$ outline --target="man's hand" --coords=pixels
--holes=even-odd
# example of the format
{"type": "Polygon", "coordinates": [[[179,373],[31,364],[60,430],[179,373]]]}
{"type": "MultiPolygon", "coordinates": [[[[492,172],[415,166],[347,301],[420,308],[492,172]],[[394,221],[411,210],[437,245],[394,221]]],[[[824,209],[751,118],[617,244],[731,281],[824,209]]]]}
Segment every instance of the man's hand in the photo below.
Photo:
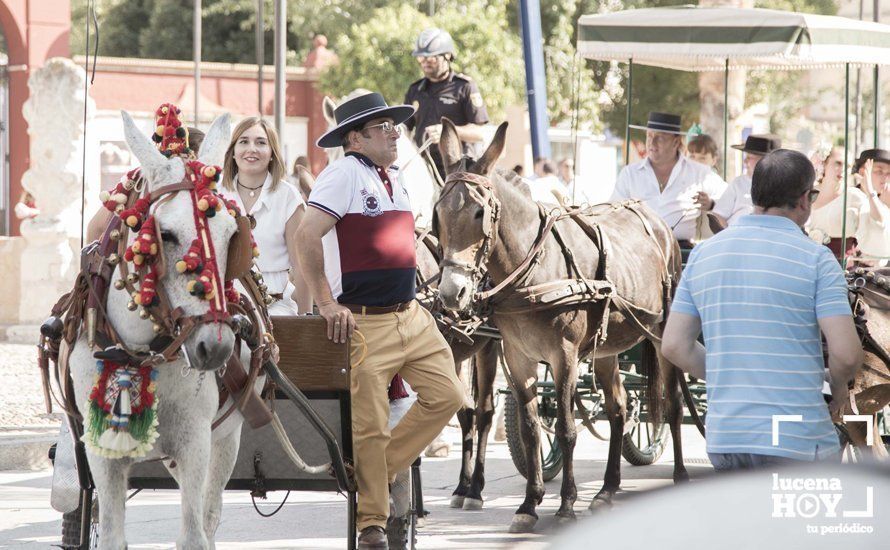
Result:
{"type": "Polygon", "coordinates": [[[708,194],[703,191],[699,191],[694,197],[694,201],[699,207],[705,211],[709,211],[713,209],[714,205],[714,201],[710,198],[708,194]]]}
{"type": "Polygon", "coordinates": [[[840,385],[832,384],[832,399],[829,406],[829,409],[831,416],[833,422],[838,423],[842,422],[844,413],[849,409],[849,403],[850,397],[848,388],[844,385],[840,385]]]}
{"type": "Polygon", "coordinates": [[[441,138],[442,126],[441,124],[438,124],[429,126],[425,129],[425,137],[424,141],[431,139],[433,144],[438,144],[441,138]]]}
{"type": "Polygon", "coordinates": [[[356,324],[351,311],[347,308],[337,303],[333,302],[325,304],[318,304],[319,313],[327,322],[327,335],[328,339],[336,343],[346,343],[348,338],[352,338],[356,324]]]}

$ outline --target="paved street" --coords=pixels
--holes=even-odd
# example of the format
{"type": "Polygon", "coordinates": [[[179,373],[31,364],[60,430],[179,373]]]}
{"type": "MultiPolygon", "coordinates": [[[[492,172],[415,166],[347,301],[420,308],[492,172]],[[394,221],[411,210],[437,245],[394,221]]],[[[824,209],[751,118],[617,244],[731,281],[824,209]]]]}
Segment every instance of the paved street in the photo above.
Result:
{"type": "MultiPolygon", "coordinates": [[[[425,459],[423,470],[424,490],[427,508],[431,513],[419,534],[419,548],[502,548],[522,543],[521,548],[545,548],[548,537],[557,527],[553,515],[558,507],[559,477],[546,484],[547,495],[539,510],[540,519],[536,535],[508,535],[507,530],[512,515],[524,496],[524,479],[516,473],[504,442],[489,445],[485,510],[475,512],[449,509],[449,501],[459,469],[459,455],[454,449],[448,458],[425,459]]],[[[217,538],[219,549],[343,548],[346,519],[345,499],[330,493],[291,493],[282,511],[270,518],[260,517],[253,509],[248,492],[226,493],[222,523],[217,538]]],[[[50,471],[0,473],[0,548],[45,548],[59,541],[60,515],[49,507],[50,471]]],[[[178,529],[178,492],[155,491],[138,494],[128,507],[127,530],[131,549],[172,548],[178,529]]],[[[586,434],[579,438],[575,473],[579,483],[579,498],[575,508],[580,517],[588,516],[587,505],[600,486],[605,463],[605,445],[586,434]]],[[[622,495],[615,507],[625,506],[628,496],[670,483],[669,448],[660,463],[647,467],[623,466],[623,487],[628,492],[622,495]]],[[[693,479],[709,475],[712,469],[704,464],[703,438],[686,428],[688,466],[693,479]]],[[[285,494],[270,493],[269,501],[258,504],[266,512],[273,511],[285,494]]],[[[459,431],[449,427],[447,436],[456,441],[459,431]]]]}
{"type": "MultiPolygon", "coordinates": [[[[559,505],[560,476],[546,484],[547,495],[538,510],[540,519],[534,535],[510,535],[507,530],[514,511],[524,498],[525,481],[512,464],[506,443],[490,443],[486,468],[485,508],[481,511],[453,510],[448,506],[461,464],[457,446],[460,432],[453,426],[446,429],[445,437],[454,444],[449,457],[423,460],[423,480],[426,509],[431,512],[419,534],[419,548],[543,548],[558,527],[553,516],[559,505]]],[[[217,537],[219,549],[345,548],[346,498],[332,493],[291,493],[281,511],[269,519],[257,515],[247,491],[226,493],[223,517],[217,537]]],[[[49,506],[51,469],[33,471],[0,471],[0,548],[47,548],[60,542],[61,516],[49,506]]],[[[26,432],[38,431],[46,436],[58,422],[58,415],[47,416],[43,408],[33,346],[0,344],[0,442],[14,451],[26,432]]],[[[135,496],[128,505],[127,532],[131,549],[173,548],[179,525],[179,493],[172,491],[146,491],[135,496]]],[[[591,515],[586,507],[602,483],[607,446],[584,431],[579,437],[575,465],[579,497],[575,508],[581,518],[591,515]]],[[[658,464],[649,467],[634,467],[623,462],[623,490],[615,507],[628,506],[627,500],[640,492],[670,484],[672,465],[670,444],[658,464]]],[[[687,463],[693,480],[712,474],[706,458],[703,438],[689,425],[683,428],[687,463]]],[[[270,492],[268,501],[257,503],[266,514],[274,510],[286,494],[270,492]]],[[[29,443],[42,453],[45,443],[29,443]]],[[[601,423],[603,432],[608,433],[608,425],[601,423]]]]}

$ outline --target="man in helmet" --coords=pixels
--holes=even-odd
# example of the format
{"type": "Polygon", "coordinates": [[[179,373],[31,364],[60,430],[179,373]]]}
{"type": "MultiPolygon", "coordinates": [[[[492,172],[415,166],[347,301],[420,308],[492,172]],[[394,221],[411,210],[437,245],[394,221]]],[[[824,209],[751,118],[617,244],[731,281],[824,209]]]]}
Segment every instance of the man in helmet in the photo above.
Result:
{"type": "Polygon", "coordinates": [[[419,34],[412,54],[421,67],[424,77],[410,85],[405,97],[405,103],[414,106],[417,112],[405,125],[413,132],[413,139],[418,148],[430,139],[432,145],[428,149],[440,174],[444,179],[444,169],[437,145],[441,132],[441,117],[447,117],[456,125],[459,136],[464,145],[464,153],[476,157],[479,153],[477,147],[484,140],[480,127],[490,121],[480,92],[476,84],[468,76],[452,71],[451,64],[454,58],[454,44],[449,32],[436,28],[428,28],[419,34]]]}

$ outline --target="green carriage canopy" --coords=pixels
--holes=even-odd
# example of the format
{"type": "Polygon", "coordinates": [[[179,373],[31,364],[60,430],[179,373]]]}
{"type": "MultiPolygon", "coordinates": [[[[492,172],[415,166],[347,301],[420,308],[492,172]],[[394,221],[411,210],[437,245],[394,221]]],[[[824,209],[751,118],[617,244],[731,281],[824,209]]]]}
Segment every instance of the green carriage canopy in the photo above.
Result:
{"type": "Polygon", "coordinates": [[[722,71],[727,68],[750,68],[788,70],[798,70],[828,67],[890,65],[890,25],[862,21],[841,17],[758,9],[683,6],[629,10],[614,13],[585,15],[579,19],[578,52],[585,58],[604,61],[626,61],[633,59],[633,63],[687,71],[722,71]]]}

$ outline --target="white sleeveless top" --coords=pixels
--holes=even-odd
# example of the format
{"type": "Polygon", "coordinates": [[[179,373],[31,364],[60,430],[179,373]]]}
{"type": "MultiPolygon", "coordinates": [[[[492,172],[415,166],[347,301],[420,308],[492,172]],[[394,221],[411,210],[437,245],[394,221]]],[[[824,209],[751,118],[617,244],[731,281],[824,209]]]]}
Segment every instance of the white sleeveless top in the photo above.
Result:
{"type": "Polygon", "coordinates": [[[869,211],[866,211],[860,215],[858,231],[856,235],[860,249],[865,256],[885,258],[890,258],[890,208],[878,199],[875,201],[881,212],[884,221],[880,223],[871,218],[869,211]]]}
{"type": "MultiPolygon", "coordinates": [[[[841,194],[828,204],[818,209],[814,209],[806,225],[808,231],[813,237],[820,236],[839,239],[842,235],[844,215],[843,195],[841,194]]],[[[860,190],[849,186],[847,193],[846,237],[853,237],[857,232],[862,214],[867,215],[869,209],[867,196],[860,190]]]]}
{"type": "Polygon", "coordinates": [[[257,223],[252,233],[260,253],[257,263],[270,293],[283,293],[288,283],[287,271],[291,268],[285,236],[285,226],[298,207],[304,203],[297,189],[285,180],[280,181],[274,190],[271,189],[271,174],[267,174],[260,193],[250,212],[246,212],[245,208],[237,189],[237,174],[234,179],[235,190],[221,189],[221,193],[227,198],[235,200],[243,213],[252,215],[257,223]]]}

